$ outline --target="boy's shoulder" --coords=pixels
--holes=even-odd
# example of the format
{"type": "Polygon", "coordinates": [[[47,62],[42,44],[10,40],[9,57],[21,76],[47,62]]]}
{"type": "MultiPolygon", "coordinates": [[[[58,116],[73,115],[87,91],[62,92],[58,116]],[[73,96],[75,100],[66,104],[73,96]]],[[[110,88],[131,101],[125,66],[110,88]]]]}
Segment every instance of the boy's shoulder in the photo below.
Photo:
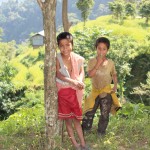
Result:
{"type": "Polygon", "coordinates": [[[108,58],[107,60],[110,62],[114,62],[113,63],[115,62],[113,60],[108,58]]]}
{"type": "Polygon", "coordinates": [[[85,58],[80,55],[76,53],[72,52],[71,53],[72,55],[78,59],[86,60],[84,59],[85,58]]]}
{"type": "Polygon", "coordinates": [[[112,59],[108,59],[108,63],[114,65],[115,63],[112,59]]]}

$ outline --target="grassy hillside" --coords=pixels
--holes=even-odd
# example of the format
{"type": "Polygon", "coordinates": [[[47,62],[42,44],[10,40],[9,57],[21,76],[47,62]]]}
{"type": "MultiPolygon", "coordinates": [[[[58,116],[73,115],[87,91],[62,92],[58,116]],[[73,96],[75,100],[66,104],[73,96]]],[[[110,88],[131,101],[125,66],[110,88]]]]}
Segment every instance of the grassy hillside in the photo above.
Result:
{"type": "Polygon", "coordinates": [[[30,87],[34,87],[39,86],[43,87],[43,78],[44,80],[43,71],[43,64],[44,54],[44,50],[43,48],[35,49],[31,48],[33,47],[29,47],[25,49],[23,53],[17,56],[16,58],[12,59],[10,63],[15,67],[18,72],[16,76],[12,79],[12,81],[18,88],[24,85],[25,86],[30,87]]]}
{"type": "MultiPolygon", "coordinates": [[[[104,16],[100,17],[95,20],[91,21],[91,20],[86,22],[85,28],[90,27],[100,27],[100,28],[112,31],[112,34],[115,35],[121,35],[130,36],[134,39],[140,42],[144,40],[146,36],[150,36],[150,25],[148,26],[144,25],[145,19],[139,18],[134,19],[128,18],[122,21],[115,20],[111,17],[113,16],[107,15],[109,16],[104,16]]],[[[71,28],[72,33],[73,32],[79,29],[84,29],[84,24],[82,22],[77,25],[71,28]]]]}

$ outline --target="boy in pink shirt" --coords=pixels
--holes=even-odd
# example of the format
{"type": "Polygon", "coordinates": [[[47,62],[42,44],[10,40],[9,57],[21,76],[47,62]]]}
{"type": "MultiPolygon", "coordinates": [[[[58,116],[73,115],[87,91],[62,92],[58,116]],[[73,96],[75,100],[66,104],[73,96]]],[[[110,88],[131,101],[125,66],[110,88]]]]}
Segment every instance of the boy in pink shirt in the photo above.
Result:
{"type": "Polygon", "coordinates": [[[80,122],[82,120],[82,116],[81,101],[83,96],[84,82],[83,84],[84,74],[84,70],[83,66],[84,58],[72,52],[73,46],[73,39],[72,35],[68,32],[61,32],[57,37],[57,41],[60,52],[57,56],[56,65],[56,77],[58,92],[58,118],[61,119],[65,120],[67,131],[72,143],[77,150],[88,150],[88,148],[86,147],[80,122]],[[78,144],[75,138],[73,129],[72,124],[74,124],[74,126],[78,135],[80,142],[80,144],[78,144]]]}

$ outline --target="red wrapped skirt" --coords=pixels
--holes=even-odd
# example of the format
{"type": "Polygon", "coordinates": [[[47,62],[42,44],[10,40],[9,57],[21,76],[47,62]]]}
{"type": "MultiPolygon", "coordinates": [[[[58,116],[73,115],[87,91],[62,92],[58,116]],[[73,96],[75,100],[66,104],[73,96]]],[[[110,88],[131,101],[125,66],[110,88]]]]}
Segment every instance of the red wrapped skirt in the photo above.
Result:
{"type": "Polygon", "coordinates": [[[76,90],[75,90],[71,88],[62,88],[64,89],[60,89],[58,92],[58,118],[60,119],[64,119],[64,120],[66,119],[75,118],[79,120],[82,120],[82,111],[80,107],[79,106],[78,100],[77,99],[76,90]]]}

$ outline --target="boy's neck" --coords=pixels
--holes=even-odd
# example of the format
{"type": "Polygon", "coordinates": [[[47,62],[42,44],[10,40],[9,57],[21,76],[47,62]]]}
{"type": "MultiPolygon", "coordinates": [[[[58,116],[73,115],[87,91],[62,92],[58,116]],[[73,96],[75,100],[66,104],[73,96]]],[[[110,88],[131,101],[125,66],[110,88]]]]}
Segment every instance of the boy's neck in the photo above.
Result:
{"type": "Polygon", "coordinates": [[[62,55],[62,58],[66,60],[70,60],[71,59],[70,55],[64,56],[66,55],[62,55]]]}

